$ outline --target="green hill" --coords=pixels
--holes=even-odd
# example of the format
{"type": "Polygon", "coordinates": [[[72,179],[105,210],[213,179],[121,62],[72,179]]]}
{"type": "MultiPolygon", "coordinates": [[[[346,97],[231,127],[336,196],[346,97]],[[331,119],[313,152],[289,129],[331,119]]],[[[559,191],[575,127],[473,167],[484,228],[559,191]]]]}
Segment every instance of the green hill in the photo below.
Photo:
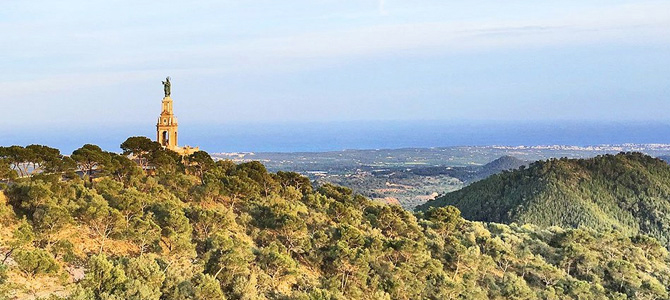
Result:
{"type": "Polygon", "coordinates": [[[670,285],[670,257],[667,250],[652,238],[618,231],[600,231],[480,223],[463,220],[455,207],[431,209],[417,216],[397,206],[376,203],[352,193],[350,189],[329,185],[313,187],[307,178],[288,172],[269,173],[260,162],[237,164],[227,161],[214,161],[203,151],[182,159],[155,147],[144,147],[141,140],[133,151],[141,153],[148,175],[122,155],[105,152],[89,144],[68,158],[48,149],[0,149],[0,167],[5,162],[6,185],[0,186],[0,299],[150,299],[466,299],[667,299],[670,285]],[[8,161],[28,163],[38,159],[47,171],[17,179],[8,161]],[[73,163],[89,171],[83,179],[72,174],[73,163]]]}
{"type": "Polygon", "coordinates": [[[514,170],[519,168],[523,166],[527,166],[530,162],[519,159],[515,157],[506,155],[492,161],[480,167],[474,178],[469,181],[477,181],[488,177],[494,174],[509,170],[514,170]]]}
{"type": "Polygon", "coordinates": [[[504,172],[475,183],[461,190],[447,194],[418,208],[423,211],[429,207],[452,205],[460,209],[465,219],[492,222],[509,223],[530,223],[544,227],[555,226],[574,228],[585,226],[600,230],[614,229],[633,234],[638,233],[648,234],[658,239],[666,246],[670,246],[670,166],[662,160],[638,153],[621,153],[617,155],[605,155],[587,159],[554,159],[532,163],[529,167],[509,172],[504,172]]]}

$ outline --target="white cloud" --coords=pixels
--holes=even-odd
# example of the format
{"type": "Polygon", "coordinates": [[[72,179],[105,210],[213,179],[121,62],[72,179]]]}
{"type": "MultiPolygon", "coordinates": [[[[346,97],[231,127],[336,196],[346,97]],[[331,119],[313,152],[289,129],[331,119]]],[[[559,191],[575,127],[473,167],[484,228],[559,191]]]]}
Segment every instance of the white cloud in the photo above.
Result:
{"type": "MultiPolygon", "coordinates": [[[[344,30],[313,32],[299,35],[259,38],[234,41],[221,44],[184,46],[170,55],[177,61],[183,60],[199,66],[221,66],[221,72],[272,71],[278,68],[313,67],[346,59],[375,56],[403,55],[409,56],[478,51],[495,51],[503,49],[607,43],[667,42],[670,38],[670,20],[665,12],[670,10],[670,5],[654,6],[628,6],[606,11],[592,12],[540,21],[474,22],[439,22],[368,26],[344,30]]],[[[165,56],[141,57],[161,62],[169,58],[165,56]]]]}
{"type": "MultiPolygon", "coordinates": [[[[668,42],[670,38],[670,3],[651,2],[640,4],[630,4],[587,10],[572,14],[540,19],[498,19],[491,21],[451,21],[396,23],[374,25],[366,24],[339,30],[321,29],[299,34],[232,37],[229,27],[206,24],[175,24],[156,27],[149,25],[91,29],[68,26],[59,28],[38,24],[10,23],[0,24],[4,39],[14,46],[10,49],[0,50],[0,56],[23,59],[43,58],[63,67],[18,77],[28,77],[21,81],[9,80],[0,82],[0,98],[52,91],[59,89],[101,85],[143,79],[156,76],[160,78],[169,71],[178,70],[192,74],[205,73],[232,73],[269,72],[311,68],[353,59],[384,56],[414,56],[479,51],[497,51],[503,49],[577,45],[601,43],[631,43],[668,42]],[[190,38],[196,35],[204,38],[191,43],[190,38]]],[[[2,68],[5,74],[21,73],[19,69],[2,68]]],[[[384,0],[378,0],[379,13],[386,12],[384,0]]]]}

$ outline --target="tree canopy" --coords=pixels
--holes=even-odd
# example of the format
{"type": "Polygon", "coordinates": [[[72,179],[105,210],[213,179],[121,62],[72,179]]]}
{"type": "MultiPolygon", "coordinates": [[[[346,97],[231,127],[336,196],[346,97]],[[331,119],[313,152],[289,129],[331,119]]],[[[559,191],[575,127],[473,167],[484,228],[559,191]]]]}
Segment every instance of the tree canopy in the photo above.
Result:
{"type": "Polygon", "coordinates": [[[622,153],[615,155],[604,155],[587,159],[554,159],[536,162],[528,167],[495,175],[460,190],[445,195],[418,208],[424,210],[430,207],[452,205],[458,207],[467,219],[481,221],[507,223],[530,223],[544,227],[557,226],[568,228],[576,228],[584,226],[600,230],[609,230],[613,229],[632,234],[647,234],[657,238],[665,247],[670,247],[670,165],[661,160],[639,153],[622,153]]]}
{"type": "MultiPolygon", "coordinates": [[[[350,189],[328,184],[314,187],[307,178],[291,172],[269,173],[259,161],[238,164],[228,161],[214,161],[204,152],[188,158],[184,168],[165,168],[158,172],[115,173],[109,166],[99,173],[94,185],[76,178],[69,180],[37,176],[15,180],[0,193],[0,237],[0,258],[6,258],[0,265],[0,299],[36,295],[53,299],[472,299],[667,299],[670,285],[670,255],[655,238],[614,229],[604,230],[509,225],[466,221],[455,207],[430,208],[416,215],[397,206],[377,203],[353,193],[350,189]]],[[[110,155],[91,145],[83,147],[78,163],[110,155]]]]}

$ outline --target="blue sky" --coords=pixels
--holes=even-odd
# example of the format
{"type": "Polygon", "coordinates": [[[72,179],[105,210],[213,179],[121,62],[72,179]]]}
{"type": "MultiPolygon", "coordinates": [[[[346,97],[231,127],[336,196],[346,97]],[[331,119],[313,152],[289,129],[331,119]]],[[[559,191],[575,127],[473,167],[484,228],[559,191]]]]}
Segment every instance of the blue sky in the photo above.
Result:
{"type": "Polygon", "coordinates": [[[499,120],[503,121],[574,120],[616,121],[629,120],[670,122],[670,1],[404,1],[322,0],[298,1],[4,1],[0,13],[0,126],[7,130],[41,127],[144,126],[150,135],[162,98],[161,80],[171,75],[176,112],[181,123],[216,124],[242,122],[312,122],[378,120],[499,120]]]}

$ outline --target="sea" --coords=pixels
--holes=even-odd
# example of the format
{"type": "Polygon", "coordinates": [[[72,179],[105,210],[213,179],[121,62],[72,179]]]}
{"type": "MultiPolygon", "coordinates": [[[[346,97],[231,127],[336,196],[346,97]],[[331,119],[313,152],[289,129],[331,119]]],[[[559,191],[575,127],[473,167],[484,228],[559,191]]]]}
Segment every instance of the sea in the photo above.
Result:
{"type": "MultiPolygon", "coordinates": [[[[367,121],[327,122],[252,122],[208,124],[185,124],[182,120],[179,131],[179,144],[195,146],[212,153],[231,152],[317,152],[353,149],[383,149],[502,145],[507,146],[567,145],[580,146],[627,144],[670,144],[670,122],[644,122],[544,121],[367,121]]],[[[59,148],[66,155],[86,143],[97,144],[107,151],[120,152],[119,146],[128,136],[146,136],[155,140],[155,124],[104,124],[58,125],[11,128],[4,126],[0,131],[0,146],[38,144],[59,148]]]]}

